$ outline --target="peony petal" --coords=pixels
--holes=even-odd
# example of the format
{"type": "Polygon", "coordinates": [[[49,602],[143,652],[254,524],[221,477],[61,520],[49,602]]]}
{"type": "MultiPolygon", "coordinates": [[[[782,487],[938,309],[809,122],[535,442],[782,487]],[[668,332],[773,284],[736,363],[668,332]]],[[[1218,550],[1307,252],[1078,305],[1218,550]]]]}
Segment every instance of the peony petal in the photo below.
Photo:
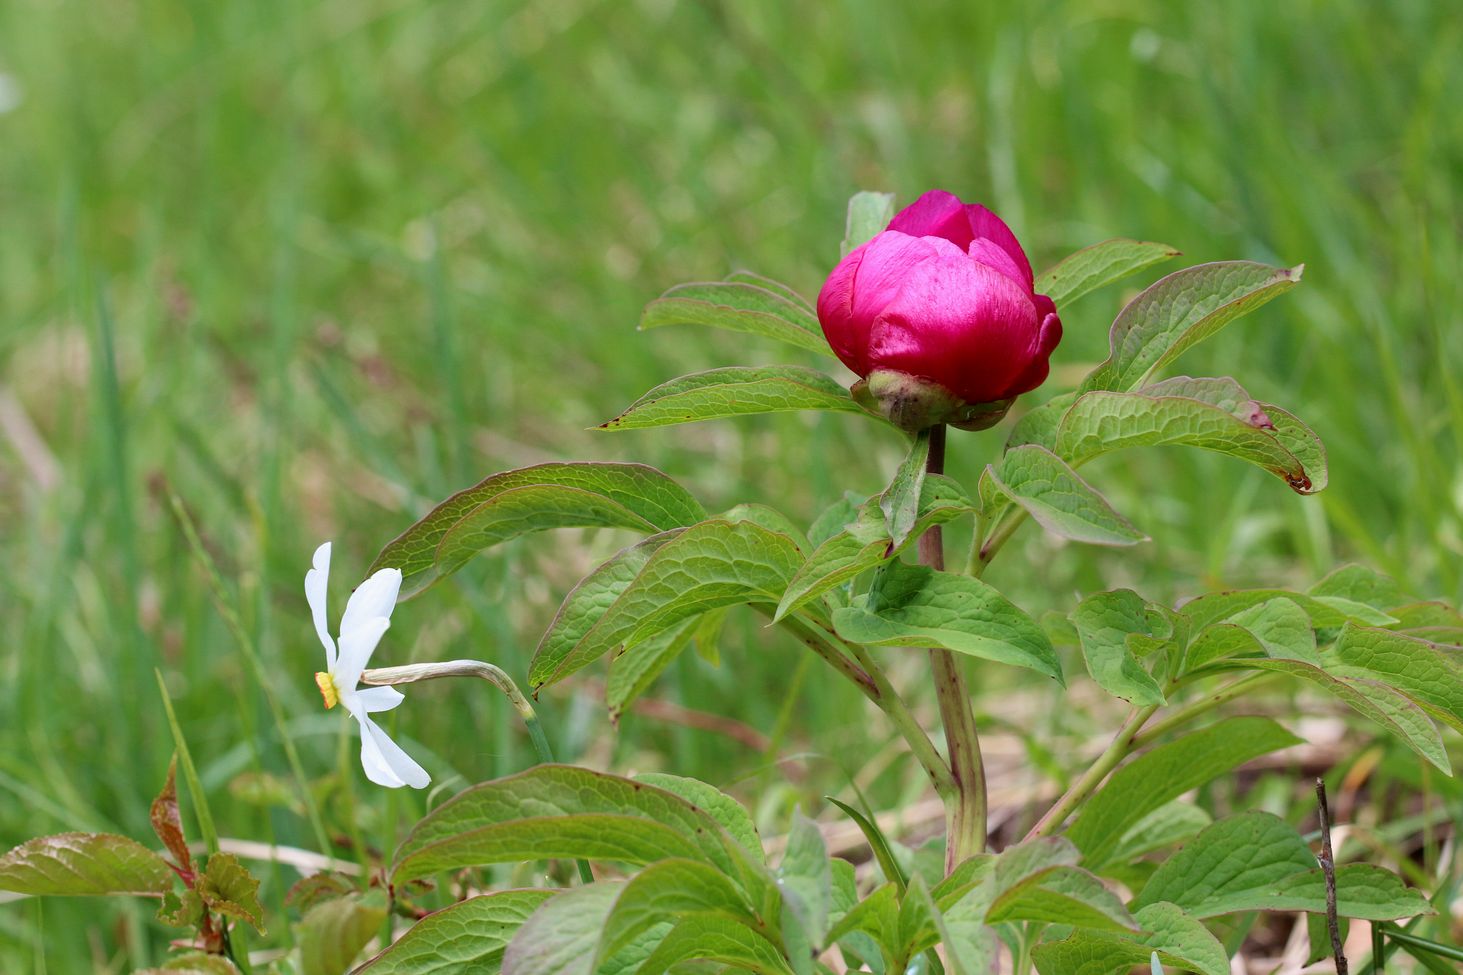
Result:
{"type": "Polygon", "coordinates": [[[971,243],[968,252],[969,256],[976,261],[1004,274],[1026,290],[1031,287],[1030,269],[1017,264],[1008,253],[989,239],[978,238],[971,243]]]}
{"type": "Polygon", "coordinates": [[[985,403],[1005,398],[1013,382],[1030,368],[1041,326],[1032,297],[1014,279],[964,255],[941,254],[939,259],[918,264],[905,277],[898,295],[889,303],[873,330],[869,356],[872,368],[888,368],[936,381],[969,403],[985,403]]]}
{"type": "Polygon", "coordinates": [[[338,689],[343,695],[355,689],[360,677],[382,636],[390,626],[390,620],[384,617],[377,617],[362,623],[350,632],[341,634],[339,650],[339,660],[333,671],[334,679],[338,689]]]}
{"type": "Polygon", "coordinates": [[[848,254],[829,275],[817,297],[817,314],[826,339],[838,358],[852,371],[861,376],[867,375],[867,330],[857,328],[852,320],[853,285],[858,268],[870,243],[865,243],[848,254]]]}
{"type": "Polygon", "coordinates": [[[355,629],[378,617],[389,618],[395,606],[402,580],[402,574],[398,568],[386,568],[380,570],[359,585],[351,595],[341,621],[340,632],[342,642],[355,629]]]}
{"type": "MultiPolygon", "coordinates": [[[[366,713],[377,713],[392,710],[404,701],[404,695],[393,687],[389,686],[370,686],[353,691],[353,695],[360,709],[366,713]]],[[[356,712],[356,708],[351,707],[352,714],[356,712]]]]}
{"type": "Polygon", "coordinates": [[[895,215],[886,229],[918,237],[937,237],[946,239],[964,252],[975,237],[964,206],[956,195],[943,190],[930,190],[895,215]]]}
{"type": "Polygon", "coordinates": [[[979,204],[967,204],[964,208],[973,238],[988,240],[1007,255],[1018,270],[1028,292],[1032,290],[1034,283],[1033,273],[1028,259],[1018,240],[1007,224],[993,212],[979,204]]]}
{"type": "Polygon", "coordinates": [[[1046,379],[1049,372],[1049,359],[1062,337],[1062,325],[1053,303],[1047,295],[1034,295],[1034,303],[1038,314],[1042,319],[1034,345],[1030,353],[1030,363],[1027,369],[1014,380],[1007,392],[1007,396],[1016,396],[1040,386],[1046,379]]]}
{"type": "Polygon", "coordinates": [[[336,646],[329,632],[326,608],[328,579],[332,546],[329,541],[320,545],[314,552],[311,569],[307,571],[304,582],[305,591],[317,634],[326,651],[327,670],[334,670],[337,655],[336,646]]]}
{"type": "Polygon", "coordinates": [[[362,739],[361,760],[367,778],[378,785],[393,788],[409,785],[416,789],[425,788],[430,782],[430,777],[426,771],[400,748],[378,725],[369,718],[362,715],[358,717],[362,739]]]}

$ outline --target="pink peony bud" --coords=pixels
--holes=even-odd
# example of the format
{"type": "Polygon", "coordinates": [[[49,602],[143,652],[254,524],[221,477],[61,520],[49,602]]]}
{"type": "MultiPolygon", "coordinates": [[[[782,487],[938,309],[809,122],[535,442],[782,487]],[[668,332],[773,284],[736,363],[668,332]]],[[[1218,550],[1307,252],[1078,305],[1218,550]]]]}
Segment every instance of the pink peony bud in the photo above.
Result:
{"type": "Polygon", "coordinates": [[[979,204],[965,204],[947,191],[931,190],[896,215],[885,230],[844,258],[830,274],[818,297],[817,311],[826,339],[840,360],[865,381],[854,389],[898,425],[913,431],[942,422],[977,430],[998,422],[1016,396],[1040,385],[1047,378],[1049,357],[1062,336],[1061,324],[1052,299],[1034,292],[1032,268],[1015,236],[1000,218],[979,204]]]}

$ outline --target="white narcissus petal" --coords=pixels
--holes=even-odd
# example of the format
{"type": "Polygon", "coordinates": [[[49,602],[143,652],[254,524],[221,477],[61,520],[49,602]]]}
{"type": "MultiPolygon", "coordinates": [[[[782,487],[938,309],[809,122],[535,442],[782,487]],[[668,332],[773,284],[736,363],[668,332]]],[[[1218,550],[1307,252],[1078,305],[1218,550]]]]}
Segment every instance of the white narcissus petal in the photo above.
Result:
{"type": "Polygon", "coordinates": [[[339,649],[339,659],[334,671],[334,681],[343,694],[354,690],[360,677],[381,637],[390,626],[390,619],[383,617],[377,617],[363,622],[351,631],[342,631],[339,649]]]}
{"type": "Polygon", "coordinates": [[[365,581],[351,594],[341,621],[339,632],[343,643],[355,629],[365,625],[371,620],[381,617],[389,618],[395,606],[402,580],[402,574],[398,568],[386,568],[378,571],[365,581]]]}
{"type": "MultiPolygon", "coordinates": [[[[396,708],[404,699],[404,695],[393,687],[387,686],[374,686],[356,690],[353,696],[359,704],[360,709],[366,713],[375,713],[387,711],[396,708]]],[[[356,708],[351,708],[352,713],[356,713],[356,708]]]]}
{"type": "Polygon", "coordinates": [[[358,716],[362,737],[362,764],[368,778],[377,784],[394,788],[406,785],[416,788],[425,788],[430,782],[430,777],[426,771],[400,748],[374,721],[362,714],[358,716]]]}
{"type": "Polygon", "coordinates": [[[326,608],[327,589],[332,545],[329,541],[319,546],[313,555],[312,567],[305,575],[305,591],[312,615],[317,634],[326,651],[327,670],[333,669],[336,662],[336,646],[329,632],[326,608]]]}

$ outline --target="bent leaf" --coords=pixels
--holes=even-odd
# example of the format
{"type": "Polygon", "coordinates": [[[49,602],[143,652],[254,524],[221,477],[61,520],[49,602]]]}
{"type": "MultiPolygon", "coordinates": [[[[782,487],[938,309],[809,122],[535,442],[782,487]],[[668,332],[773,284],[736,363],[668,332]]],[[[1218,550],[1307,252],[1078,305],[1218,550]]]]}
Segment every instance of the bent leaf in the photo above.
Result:
{"type": "Polygon", "coordinates": [[[858,596],[850,607],[834,611],[833,620],[838,635],[852,642],[875,646],[933,647],[1031,669],[1062,682],[1060,663],[1047,636],[1038,624],[991,586],[973,577],[908,565],[896,560],[888,564],[877,613],[868,609],[869,595],[858,596]]]}
{"type": "Polygon", "coordinates": [[[987,466],[980,483],[983,506],[987,507],[1008,499],[1021,507],[1046,530],[1058,536],[1092,544],[1113,545],[1131,545],[1146,540],[1147,536],[1137,529],[1059,457],[1041,445],[1029,444],[1008,450],[998,464],[987,466]]]}
{"type": "Polygon", "coordinates": [[[143,896],[160,896],[174,887],[174,875],[168,865],[158,854],[125,836],[72,832],[32,839],[14,848],[0,858],[0,890],[32,895],[89,896],[128,894],[143,896]]]}
{"type": "Polygon", "coordinates": [[[617,527],[650,534],[692,524],[706,517],[704,509],[685,489],[660,471],[642,464],[586,463],[549,463],[498,474],[448,498],[381,550],[367,573],[386,567],[398,567],[403,575],[401,598],[412,596],[449,574],[479,551],[520,535],[561,527],[617,527]]]}
{"type": "Polygon", "coordinates": [[[1118,314],[1110,332],[1110,357],[1085,379],[1080,390],[1127,390],[1142,385],[1147,377],[1236,318],[1254,310],[1299,282],[1304,267],[1280,268],[1245,261],[1207,263],[1174,272],[1143,291],[1118,314]]]}
{"type": "Polygon", "coordinates": [[[1258,906],[1266,891],[1283,879],[1316,868],[1316,858],[1294,827],[1269,812],[1251,811],[1215,821],[1159,867],[1133,902],[1134,909],[1161,902],[1170,902],[1200,919],[1258,906]]]}
{"type": "Polygon", "coordinates": [[[307,912],[298,927],[297,938],[300,954],[300,975],[338,975],[351,970],[351,964],[378,932],[388,912],[384,892],[376,890],[363,894],[333,899],[316,905],[307,912]]]}
{"type": "Polygon", "coordinates": [[[652,864],[629,880],[620,891],[604,920],[590,971],[597,971],[601,963],[623,949],[644,933],[667,921],[677,921],[691,915],[724,914],[747,920],[755,920],[755,915],[742,894],[723,874],[706,864],[688,860],[669,859],[652,864]]]}
{"type": "Polygon", "coordinates": [[[672,288],[646,306],[639,323],[640,330],[670,325],[695,324],[770,338],[810,351],[832,356],[815,314],[802,302],[794,300],[775,290],[738,280],[726,282],[687,283],[672,288]]]}
{"type": "Polygon", "coordinates": [[[1078,250],[1038,275],[1035,280],[1034,290],[1051,298],[1060,311],[1064,303],[1069,303],[1093,291],[1122,279],[1147,267],[1179,255],[1180,251],[1165,244],[1120,238],[1113,238],[1078,250]]]}
{"type": "Polygon", "coordinates": [[[670,931],[636,971],[640,975],[660,975],[675,966],[692,961],[710,962],[728,966],[735,970],[747,970],[763,975],[793,975],[793,971],[777,947],[747,924],[733,918],[717,915],[694,915],[681,921],[670,931]]]}
{"type": "Polygon", "coordinates": [[[1202,975],[1229,975],[1230,967],[1228,956],[1222,945],[1205,926],[1172,904],[1159,903],[1136,910],[1134,917],[1143,929],[1142,933],[1129,935],[1086,930],[1076,931],[1065,940],[1037,945],[1032,953],[1039,975],[1125,975],[1134,969],[1147,965],[1156,954],[1157,962],[1179,970],[1196,972],[1202,975]]]}
{"type": "Polygon", "coordinates": [[[1258,717],[1233,717],[1152,749],[1116,771],[1099,792],[1085,803],[1066,836],[1082,851],[1085,865],[1096,870],[1110,861],[1110,855],[1132,824],[1177,797],[1259,756],[1301,742],[1271,719],[1258,717]]]}
{"type": "Polygon", "coordinates": [[[640,429],[748,415],[806,410],[865,412],[835,380],[816,370],[795,366],[767,366],[763,367],[725,367],[680,377],[651,389],[617,416],[599,426],[601,430],[640,429]]]}
{"type": "Polygon", "coordinates": [[[1323,656],[1322,665],[1332,676],[1378,681],[1397,690],[1425,711],[1459,731],[1463,731],[1463,662],[1440,645],[1391,631],[1357,626],[1349,622],[1342,630],[1335,643],[1323,656]]]}
{"type": "Polygon", "coordinates": [[[1142,393],[1094,391],[1080,396],[1063,416],[1057,434],[1054,452],[1075,466],[1107,453],[1130,447],[1156,445],[1187,445],[1229,455],[1263,468],[1281,478],[1297,493],[1313,493],[1317,488],[1304,463],[1282,444],[1272,432],[1250,425],[1224,409],[1199,400],[1170,396],[1149,396],[1142,393]]]}
{"type": "Polygon", "coordinates": [[[541,904],[513,936],[503,955],[502,969],[517,975],[593,975],[595,951],[605,920],[624,886],[623,880],[596,882],[564,891],[541,904]]]}
{"type": "Polygon", "coordinates": [[[512,937],[542,903],[559,892],[551,890],[520,889],[502,891],[470,898],[428,915],[419,921],[398,940],[359,969],[357,975],[467,975],[471,973],[494,975],[499,972],[503,954],[512,937]]]}

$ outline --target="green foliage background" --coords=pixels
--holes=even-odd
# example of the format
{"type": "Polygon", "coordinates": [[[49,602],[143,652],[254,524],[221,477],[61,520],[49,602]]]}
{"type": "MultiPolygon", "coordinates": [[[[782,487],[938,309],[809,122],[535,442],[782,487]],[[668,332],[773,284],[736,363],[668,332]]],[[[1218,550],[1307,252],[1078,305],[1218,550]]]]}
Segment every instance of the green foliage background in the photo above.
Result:
{"type": "MultiPolygon", "coordinates": [[[[1138,0],[944,5],[620,2],[12,0],[0,6],[0,69],[19,100],[0,115],[0,557],[0,848],[39,833],[88,828],[146,836],[146,800],[160,784],[171,748],[151,674],[163,669],[225,834],[309,846],[309,826],[287,807],[243,801],[239,781],[264,794],[285,766],[258,684],[215,610],[166,503],[174,490],[197,520],[261,654],[313,774],[344,770],[328,802],[375,845],[423,809],[423,797],[368,789],[337,715],[321,713],[309,674],[320,665],[300,586],[314,544],[335,538],[335,609],[378,548],[438,498],[497,470],[560,457],[645,460],[686,482],[712,510],[745,500],[772,502],[805,521],[845,490],[877,491],[899,458],[897,438],[851,416],[775,417],[643,433],[588,432],[663,378],[715,365],[791,361],[785,346],[687,329],[637,335],[638,309],[667,286],[745,266],[815,292],[837,256],[844,200],[860,187],[897,191],[902,202],[934,185],[989,203],[1015,227],[1039,267],[1107,235],[1172,242],[1193,262],[1234,257],[1308,266],[1304,284],[1185,359],[1183,372],[1237,376],[1253,394],[1304,416],[1330,446],[1332,487],[1303,500],[1260,472],[1195,452],[1153,451],[1085,471],[1154,541],[1120,554],[1056,546],[1029,527],[989,578],[1035,613],[1100,588],[1131,584],[1162,600],[1221,585],[1310,582],[1341,558],[1367,560],[1426,596],[1463,597],[1463,358],[1458,196],[1463,186],[1463,23],[1438,2],[1168,4],[1138,0]],[[16,434],[26,416],[41,444],[16,434]]],[[[733,618],[720,669],[688,656],[655,692],[668,701],[737,718],[805,757],[809,775],[770,794],[775,807],[841,784],[886,737],[856,699],[748,616],[733,618]]],[[[399,612],[378,660],[483,656],[519,673],[567,586],[628,537],[566,533],[510,545],[399,612]]],[[[611,737],[593,683],[573,681],[543,705],[564,756],[625,769],[667,768],[722,784],[785,781],[763,756],[723,736],[633,716],[611,737]]],[[[504,705],[475,688],[422,687],[398,713],[396,730],[449,787],[524,767],[531,754],[504,705]]],[[[157,959],[143,910],[0,904],[0,968],[48,947],[54,968],[157,959]]],[[[1109,290],[1066,309],[1053,389],[1101,359],[1120,296],[1109,290]]],[[[956,436],[951,472],[970,483],[1003,433],[956,436]]],[[[919,781],[879,782],[879,803],[896,806],[919,781]]],[[[280,867],[265,882],[276,902],[293,873],[280,867]]],[[[1085,735],[1084,716],[1058,714],[1064,730],[1085,735]]]]}

